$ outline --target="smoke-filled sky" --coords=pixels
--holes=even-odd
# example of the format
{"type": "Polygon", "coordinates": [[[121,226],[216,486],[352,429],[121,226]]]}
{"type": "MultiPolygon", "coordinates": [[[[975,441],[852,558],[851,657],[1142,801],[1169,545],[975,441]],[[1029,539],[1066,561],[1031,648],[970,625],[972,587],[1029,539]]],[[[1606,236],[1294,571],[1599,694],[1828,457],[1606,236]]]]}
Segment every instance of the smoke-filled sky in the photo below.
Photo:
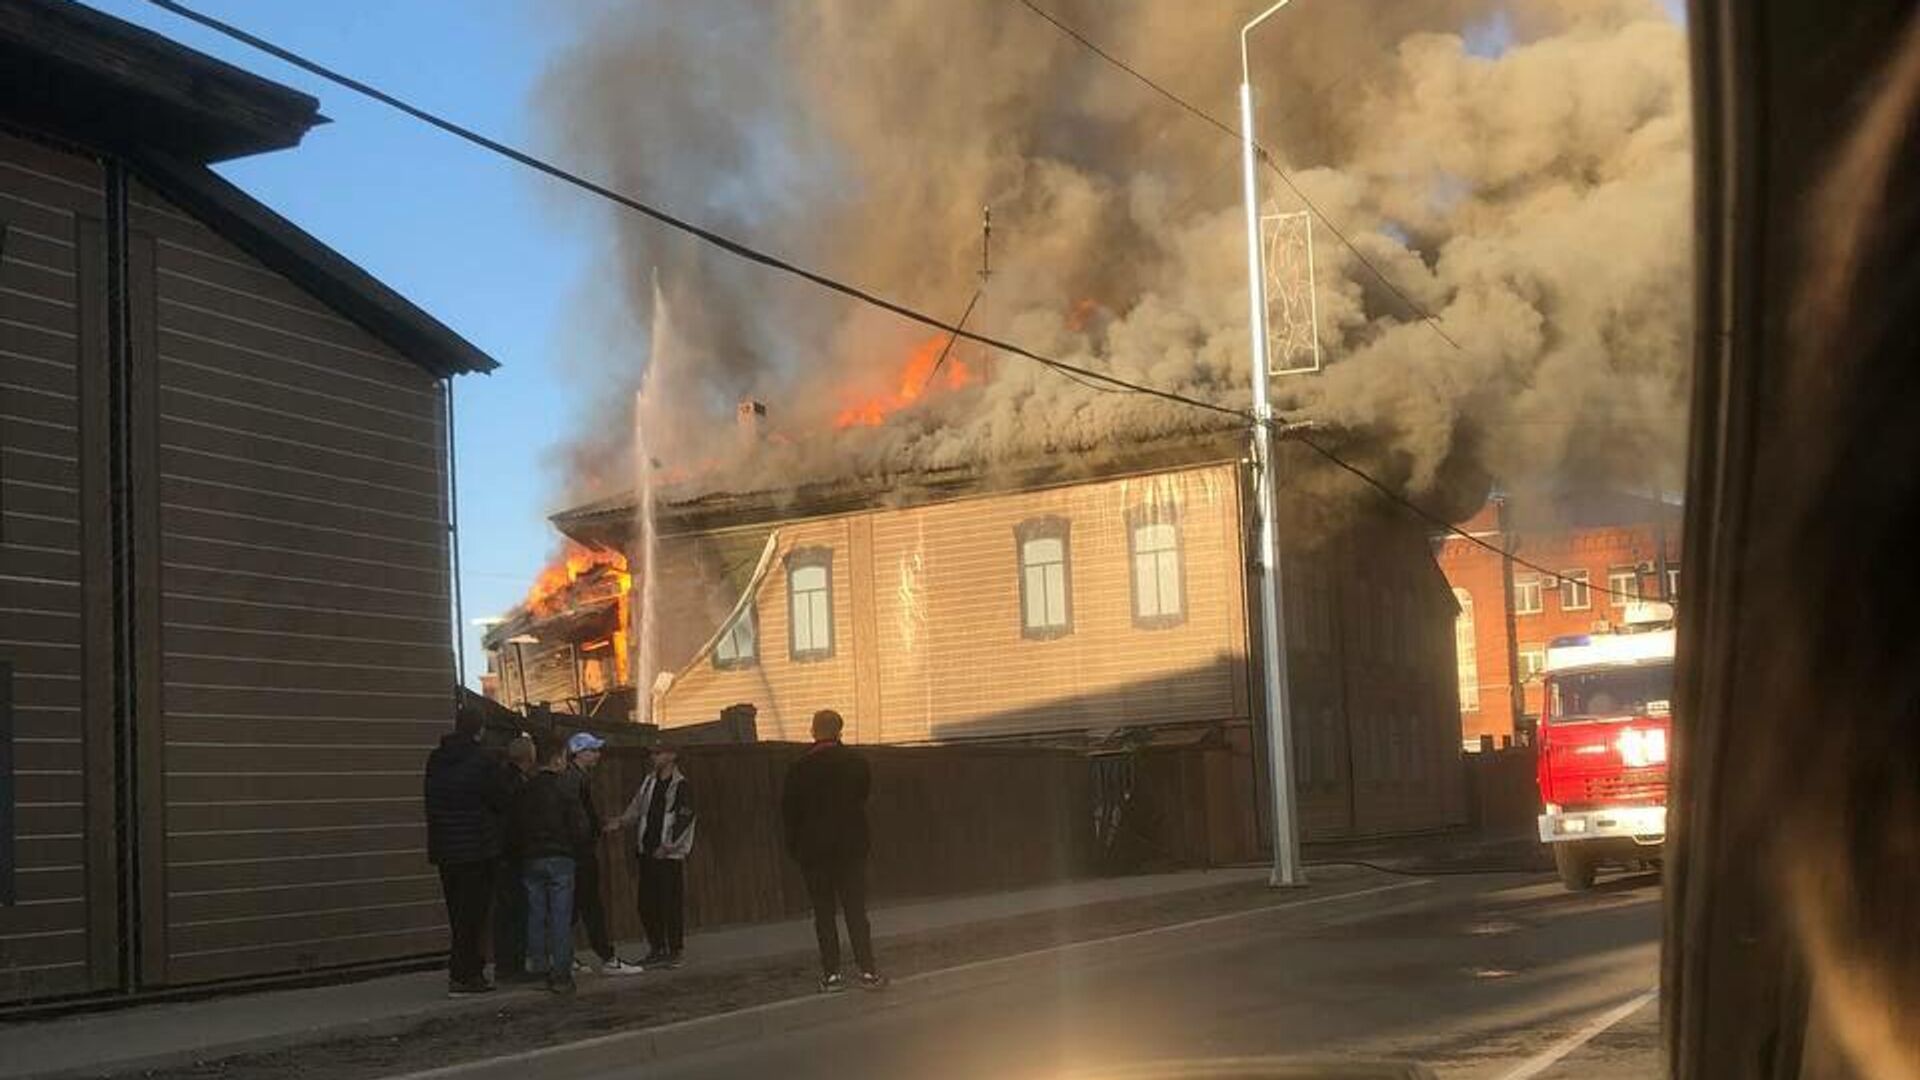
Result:
{"type": "MultiPolygon", "coordinates": [[[[1300,3],[1269,22],[1253,39],[1260,138],[1325,214],[1400,290],[1434,314],[1453,347],[1372,276],[1322,221],[1313,234],[1323,372],[1276,383],[1280,409],[1338,427],[1356,453],[1421,494],[1458,469],[1520,488],[1546,482],[1677,488],[1682,456],[1690,309],[1690,167],[1685,32],[1657,0],[1343,0],[1300,3]]],[[[546,76],[535,102],[548,150],[630,192],[751,243],[945,318],[957,318],[980,283],[981,207],[993,209],[993,272],[968,326],[1088,368],[1242,408],[1248,403],[1245,259],[1237,142],[1104,63],[1015,0],[830,0],[772,5],[750,0],[586,6],[556,1],[579,35],[546,76]]],[[[972,385],[948,378],[879,426],[835,430],[834,418],[863,399],[900,393],[900,371],[930,332],[732,258],[617,209],[584,205],[607,229],[600,285],[581,296],[576,370],[583,424],[563,466],[572,499],[596,496],[630,482],[633,393],[647,377],[647,451],[668,466],[732,487],[1069,453],[1216,421],[1179,405],[1090,389],[1019,359],[957,348],[972,385]],[[779,439],[738,461],[732,409],[746,395],[769,402],[779,439]],[[656,280],[674,332],[654,335],[656,280]]],[[[1230,126],[1236,124],[1237,26],[1263,3],[1037,0],[1068,24],[1230,126]]],[[[1298,199],[1264,170],[1261,189],[1274,210],[1298,209],[1298,199]]]]}

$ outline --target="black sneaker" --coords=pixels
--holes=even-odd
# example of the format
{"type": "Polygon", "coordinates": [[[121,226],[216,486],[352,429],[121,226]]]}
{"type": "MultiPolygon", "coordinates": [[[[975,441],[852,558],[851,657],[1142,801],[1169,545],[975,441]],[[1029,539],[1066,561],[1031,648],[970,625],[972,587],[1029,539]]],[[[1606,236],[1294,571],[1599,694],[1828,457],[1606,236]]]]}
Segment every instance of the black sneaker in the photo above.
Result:
{"type": "Polygon", "coordinates": [[[858,984],[863,990],[876,991],[886,989],[890,984],[890,979],[884,975],[873,971],[863,971],[858,978],[858,984]]]}
{"type": "Polygon", "coordinates": [[[450,981],[448,991],[448,998],[460,998],[481,995],[494,992],[495,986],[482,978],[470,980],[450,981]]]}
{"type": "Polygon", "coordinates": [[[841,993],[848,987],[845,980],[839,973],[833,973],[822,976],[821,984],[821,992],[830,994],[841,993]]]}
{"type": "Polygon", "coordinates": [[[576,983],[570,974],[558,976],[549,976],[547,983],[547,990],[555,995],[566,996],[573,995],[576,991],[576,983]]]}
{"type": "Polygon", "coordinates": [[[680,968],[684,963],[682,951],[675,951],[668,954],[665,958],[662,966],[670,970],[680,968]]]}
{"type": "Polygon", "coordinates": [[[666,966],[670,954],[663,950],[651,950],[637,962],[643,970],[653,970],[666,966]]]}

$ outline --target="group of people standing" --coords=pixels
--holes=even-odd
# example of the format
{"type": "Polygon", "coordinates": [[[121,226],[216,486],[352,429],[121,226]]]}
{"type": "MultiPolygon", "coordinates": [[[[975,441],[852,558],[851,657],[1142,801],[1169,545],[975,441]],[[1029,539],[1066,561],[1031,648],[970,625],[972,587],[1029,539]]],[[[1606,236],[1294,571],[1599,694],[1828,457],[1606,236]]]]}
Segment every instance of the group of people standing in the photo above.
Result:
{"type": "MultiPolygon", "coordinates": [[[[606,744],[585,731],[564,740],[517,735],[501,753],[482,747],[483,716],[463,705],[450,732],[428,756],[424,785],[429,857],[440,873],[449,926],[449,995],[462,996],[492,992],[498,984],[542,984],[553,993],[573,993],[577,971],[622,975],[681,967],[684,943],[685,861],[693,849],[696,819],[691,791],[672,746],[658,742],[650,751],[651,767],[618,817],[602,820],[590,780],[606,744]],[[649,951],[637,963],[620,959],[612,943],[602,887],[601,837],[632,830],[638,865],[637,903],[649,951]],[[598,964],[575,959],[574,926],[582,927],[598,964]],[[489,928],[494,969],[492,982],[485,973],[489,928]]],[[[814,912],[824,991],[835,992],[849,985],[840,972],[838,915],[844,913],[861,987],[886,986],[874,962],[864,889],[868,837],[865,807],[871,778],[865,760],[841,743],[842,718],[826,709],[813,719],[814,743],[790,769],[781,798],[786,847],[801,866],[814,912]]]]}

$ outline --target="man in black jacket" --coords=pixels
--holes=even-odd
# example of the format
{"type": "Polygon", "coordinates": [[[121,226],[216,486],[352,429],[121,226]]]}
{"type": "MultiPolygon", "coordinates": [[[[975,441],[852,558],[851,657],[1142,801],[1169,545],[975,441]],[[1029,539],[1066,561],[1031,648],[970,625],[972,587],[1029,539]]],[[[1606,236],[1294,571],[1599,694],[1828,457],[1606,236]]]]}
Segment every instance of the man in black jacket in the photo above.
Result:
{"type": "MultiPolygon", "coordinates": [[[[521,859],[511,843],[511,832],[503,825],[503,851],[495,866],[492,916],[494,972],[495,983],[520,983],[530,981],[526,967],[527,895],[521,872],[521,859]]],[[[504,772],[509,807],[538,768],[537,753],[532,736],[522,732],[509,742],[505,751],[506,768],[504,772]]]]}
{"type": "Polygon", "coordinates": [[[528,925],[526,939],[526,963],[528,974],[544,978],[548,989],[560,994],[574,991],[573,967],[572,914],[575,873],[574,853],[592,837],[586,814],[577,794],[562,782],[569,760],[564,742],[549,740],[540,748],[541,768],[517,793],[509,817],[511,844],[519,856],[528,900],[528,925]]]}
{"type": "Polygon", "coordinates": [[[822,990],[837,993],[847,985],[840,973],[840,947],[835,907],[843,911],[862,988],[879,989],[888,984],[875,965],[866,908],[866,862],[869,840],[866,808],[871,776],[865,759],[841,743],[844,719],[834,710],[820,710],[812,719],[813,744],[787,771],[782,800],[787,849],[799,864],[808,887],[823,971],[822,990]]]}
{"type": "Polygon", "coordinates": [[[449,996],[485,993],[493,989],[484,976],[484,950],[495,863],[501,853],[500,815],[506,810],[507,786],[501,763],[479,745],[484,719],[478,710],[464,704],[457,710],[455,727],[428,756],[424,777],[424,797],[429,859],[439,870],[450,933],[449,996]]]}

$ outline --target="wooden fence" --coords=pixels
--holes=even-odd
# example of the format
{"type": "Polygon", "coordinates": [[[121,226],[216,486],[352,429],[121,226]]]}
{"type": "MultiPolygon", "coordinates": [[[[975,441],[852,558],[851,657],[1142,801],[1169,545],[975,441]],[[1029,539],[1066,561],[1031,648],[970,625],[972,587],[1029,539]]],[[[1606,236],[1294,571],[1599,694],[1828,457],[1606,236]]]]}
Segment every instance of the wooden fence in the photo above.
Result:
{"type": "MultiPolygon", "coordinates": [[[[858,748],[872,766],[870,885],[876,900],[1023,887],[1068,879],[1087,870],[1091,818],[1086,757],[1078,752],[1024,747],[871,747],[858,748]]],[[[696,842],[687,863],[687,911],[689,927],[778,919],[806,912],[807,898],[797,868],[783,851],[779,798],[786,768],[805,748],[792,743],[683,747],[679,756],[698,814],[696,842]]],[[[632,832],[603,839],[604,888],[616,938],[639,937],[632,832]]],[[[644,777],[649,761],[641,750],[610,747],[594,778],[594,792],[607,816],[618,814],[644,777]]]]}
{"type": "Polygon", "coordinates": [[[1501,832],[1525,829],[1533,823],[1540,810],[1536,773],[1537,759],[1535,749],[1529,745],[1464,754],[1464,764],[1467,780],[1469,825],[1484,831],[1501,832]]]}

